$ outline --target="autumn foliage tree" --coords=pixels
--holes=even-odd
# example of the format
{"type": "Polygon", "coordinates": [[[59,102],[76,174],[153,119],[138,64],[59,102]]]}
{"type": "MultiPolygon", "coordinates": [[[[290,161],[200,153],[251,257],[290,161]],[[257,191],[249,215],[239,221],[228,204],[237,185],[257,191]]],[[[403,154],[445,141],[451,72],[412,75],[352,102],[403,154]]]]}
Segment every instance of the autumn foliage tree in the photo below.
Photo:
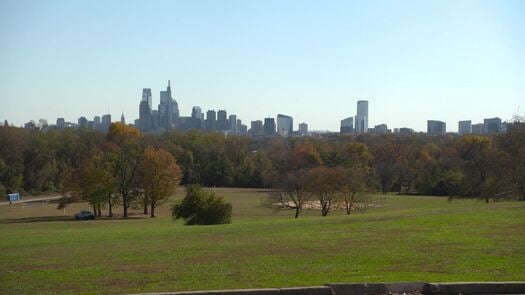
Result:
{"type": "Polygon", "coordinates": [[[142,148],[140,144],[142,137],[138,129],[119,123],[112,123],[107,134],[107,138],[109,142],[114,144],[115,163],[114,170],[114,175],[117,185],[117,190],[121,198],[123,210],[123,216],[128,218],[128,210],[131,204],[132,198],[137,195],[137,173],[140,161],[140,157],[142,153],[142,148]]]}
{"type": "Polygon", "coordinates": [[[177,164],[175,158],[169,153],[161,149],[156,149],[150,146],[146,148],[142,157],[139,169],[139,184],[145,199],[146,199],[150,207],[150,216],[155,218],[155,208],[168,198],[170,196],[174,194],[181,180],[181,170],[177,164]]]}

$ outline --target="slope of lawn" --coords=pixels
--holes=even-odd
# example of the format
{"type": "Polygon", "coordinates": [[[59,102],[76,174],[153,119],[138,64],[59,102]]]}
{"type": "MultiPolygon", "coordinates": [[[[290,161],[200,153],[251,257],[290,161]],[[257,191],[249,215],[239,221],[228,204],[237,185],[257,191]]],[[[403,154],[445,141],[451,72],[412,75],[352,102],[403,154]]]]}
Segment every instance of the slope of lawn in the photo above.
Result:
{"type": "MultiPolygon", "coordinates": [[[[85,221],[63,220],[83,208],[87,208],[85,204],[74,204],[65,212],[55,209],[56,204],[21,204],[0,206],[0,294],[57,294],[90,293],[115,294],[162,291],[302,286],[326,284],[330,282],[421,281],[525,281],[525,202],[506,202],[486,203],[473,200],[460,200],[448,202],[446,198],[389,195],[373,197],[378,207],[347,216],[339,212],[322,218],[318,212],[307,212],[297,220],[292,218],[293,211],[279,212],[261,206],[268,195],[265,191],[238,189],[217,189],[217,193],[233,203],[234,213],[232,224],[213,226],[184,226],[181,221],[174,222],[169,215],[169,203],[159,209],[159,217],[153,219],[145,218],[85,221]]],[[[135,217],[142,217],[137,210],[135,217]]]]}

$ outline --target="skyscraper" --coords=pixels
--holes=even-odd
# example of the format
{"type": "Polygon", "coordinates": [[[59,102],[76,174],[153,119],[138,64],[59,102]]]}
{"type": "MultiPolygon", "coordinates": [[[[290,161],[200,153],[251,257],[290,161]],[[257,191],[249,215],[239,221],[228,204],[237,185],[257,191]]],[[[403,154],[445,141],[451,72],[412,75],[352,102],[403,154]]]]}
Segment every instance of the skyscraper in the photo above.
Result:
{"type": "Polygon", "coordinates": [[[208,110],[206,116],[206,123],[205,123],[207,132],[208,131],[212,131],[217,130],[216,127],[216,112],[213,110],[208,110]]]}
{"type": "Polygon", "coordinates": [[[86,117],[83,116],[79,118],[78,121],[78,127],[87,127],[88,121],[86,117]]]}
{"type": "Polygon", "coordinates": [[[357,101],[357,113],[355,119],[355,132],[358,134],[367,133],[368,131],[368,101],[364,100],[361,100],[357,101]]]}
{"type": "Polygon", "coordinates": [[[386,124],[379,124],[374,127],[375,134],[387,134],[388,132],[388,128],[386,124]]]}
{"type": "Polygon", "coordinates": [[[217,129],[221,131],[225,131],[229,129],[229,123],[227,118],[227,114],[226,110],[219,110],[217,113],[217,129]]]}
{"type": "Polygon", "coordinates": [[[255,136],[259,136],[264,135],[263,123],[261,120],[257,120],[255,121],[251,121],[250,130],[250,135],[255,136]]]}
{"type": "Polygon", "coordinates": [[[231,130],[234,134],[238,133],[237,122],[237,116],[235,115],[230,115],[229,118],[229,130],[231,130]]]}
{"type": "Polygon", "coordinates": [[[264,121],[264,135],[271,136],[275,135],[276,131],[275,121],[274,118],[265,118],[264,121]]]}
{"type": "Polygon", "coordinates": [[[340,131],[341,134],[350,134],[354,132],[353,123],[353,117],[348,117],[348,118],[341,120],[340,131]]]}
{"type": "Polygon", "coordinates": [[[299,135],[304,136],[308,134],[308,124],[307,124],[303,122],[299,124],[298,129],[299,135]]]}
{"type": "Polygon", "coordinates": [[[492,118],[484,119],[484,134],[490,134],[501,133],[502,122],[500,118],[496,117],[494,118],[492,118]]]}
{"type": "Polygon", "coordinates": [[[445,135],[446,133],[446,123],[442,121],[432,120],[428,120],[427,123],[427,134],[430,135],[445,135]]]}
{"type": "Polygon", "coordinates": [[[483,123],[479,123],[477,124],[473,124],[472,127],[472,134],[476,134],[479,135],[484,133],[484,125],[483,123]]]}
{"type": "Polygon", "coordinates": [[[107,131],[109,128],[111,124],[111,116],[110,114],[102,115],[101,126],[102,131],[107,131]]]}
{"type": "Polygon", "coordinates": [[[293,131],[293,118],[290,116],[285,115],[281,114],[278,114],[277,119],[277,130],[278,134],[285,137],[290,135],[293,131]]]}
{"type": "Polygon", "coordinates": [[[168,85],[166,91],[160,91],[160,102],[158,112],[159,110],[159,123],[163,128],[168,129],[174,127],[180,116],[177,102],[173,99],[171,89],[170,82],[168,79],[168,85]]]}
{"type": "Polygon", "coordinates": [[[150,88],[143,88],[142,97],[142,101],[146,101],[148,104],[150,110],[152,110],[152,93],[150,88]]]}
{"type": "Polygon", "coordinates": [[[467,134],[471,134],[472,132],[472,125],[470,120],[467,120],[463,121],[459,121],[458,124],[458,132],[460,135],[467,134]]]}

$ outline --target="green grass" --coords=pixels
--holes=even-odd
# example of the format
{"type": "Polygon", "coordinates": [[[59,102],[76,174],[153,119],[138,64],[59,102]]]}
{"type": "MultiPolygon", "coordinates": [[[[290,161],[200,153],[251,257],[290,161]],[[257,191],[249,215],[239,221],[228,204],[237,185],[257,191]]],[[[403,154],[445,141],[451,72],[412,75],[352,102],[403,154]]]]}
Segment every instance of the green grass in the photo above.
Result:
{"type": "MultiPolygon", "coordinates": [[[[419,281],[525,281],[525,202],[486,203],[473,200],[461,200],[448,202],[446,198],[402,196],[376,197],[383,203],[381,207],[348,216],[338,213],[322,218],[318,212],[308,212],[297,220],[292,219],[292,211],[278,212],[259,206],[267,194],[256,190],[216,189],[233,204],[234,212],[233,223],[228,225],[187,227],[169,217],[167,205],[159,210],[160,217],[154,219],[102,220],[85,222],[65,221],[30,222],[15,222],[17,217],[26,218],[41,215],[62,215],[51,205],[24,205],[0,206],[0,294],[104,293],[112,294],[165,291],[320,285],[331,282],[419,281]]],[[[85,205],[76,204],[66,212],[71,214],[85,205]]]]}

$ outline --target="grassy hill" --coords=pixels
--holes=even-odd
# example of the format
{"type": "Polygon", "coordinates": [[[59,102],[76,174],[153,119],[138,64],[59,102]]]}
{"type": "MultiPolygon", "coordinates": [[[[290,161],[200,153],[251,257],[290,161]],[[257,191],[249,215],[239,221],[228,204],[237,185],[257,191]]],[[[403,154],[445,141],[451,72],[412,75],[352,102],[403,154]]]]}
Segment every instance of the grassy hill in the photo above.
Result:
{"type": "Polygon", "coordinates": [[[496,281],[525,280],[525,202],[486,203],[473,200],[461,200],[448,202],[446,198],[409,196],[375,196],[375,202],[379,207],[348,216],[338,212],[323,218],[319,212],[307,212],[295,221],[292,211],[278,212],[261,206],[268,194],[264,191],[241,189],[217,189],[217,193],[232,202],[234,211],[233,224],[213,226],[183,226],[181,221],[174,222],[169,215],[169,203],[159,209],[157,219],[141,218],[138,209],[132,219],[83,221],[65,220],[82,208],[89,208],[84,204],[74,204],[64,212],[56,209],[56,204],[35,203],[0,206],[0,293],[11,294],[99,293],[113,294],[161,291],[299,286],[318,285],[331,282],[386,281],[496,281]]]}

